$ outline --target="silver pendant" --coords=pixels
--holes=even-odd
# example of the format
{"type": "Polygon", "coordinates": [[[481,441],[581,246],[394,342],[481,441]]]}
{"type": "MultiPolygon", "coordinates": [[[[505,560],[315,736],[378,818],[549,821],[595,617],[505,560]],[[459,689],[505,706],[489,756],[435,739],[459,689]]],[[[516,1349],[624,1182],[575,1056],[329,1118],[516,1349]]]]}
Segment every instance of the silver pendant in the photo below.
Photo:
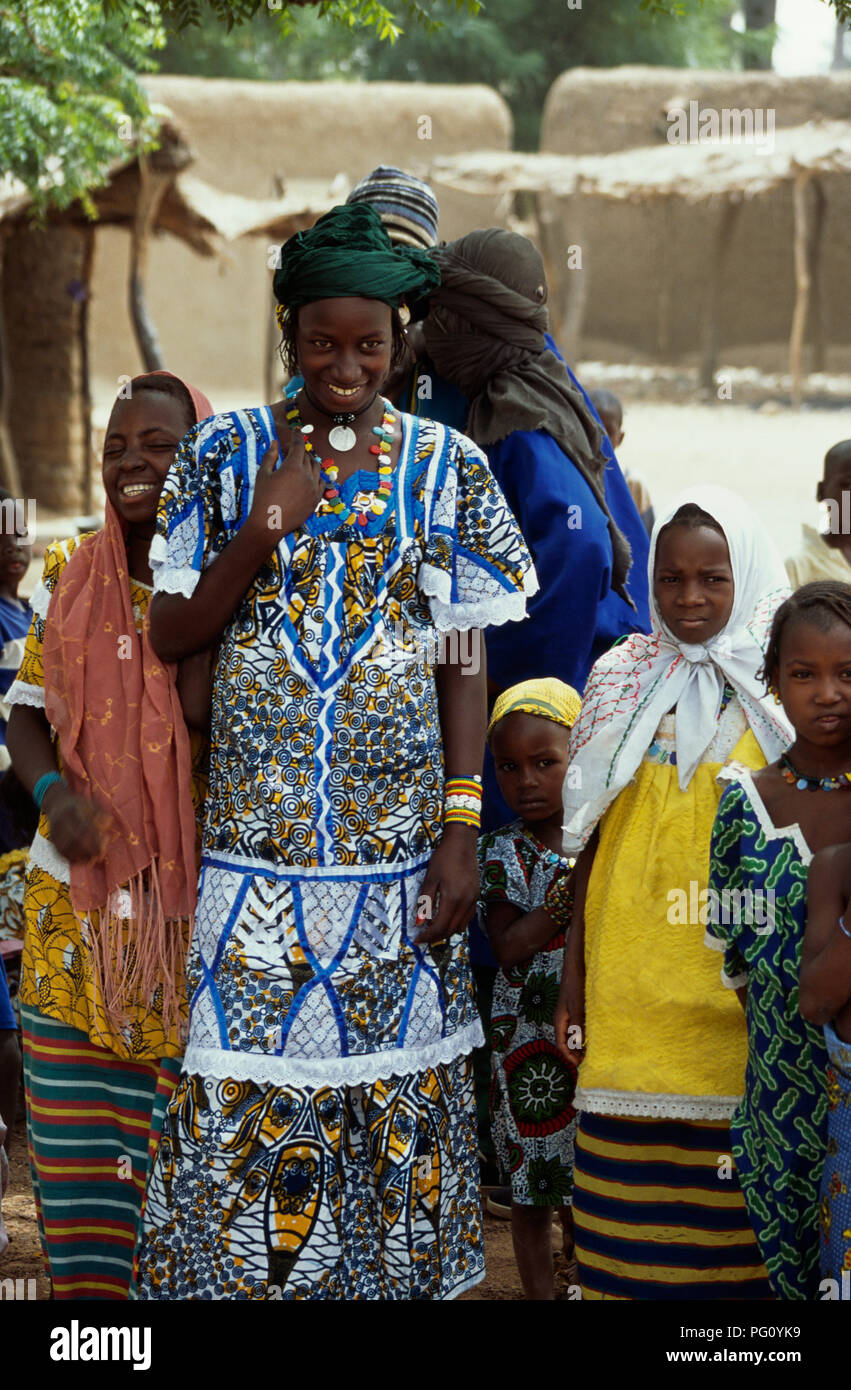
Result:
{"type": "Polygon", "coordinates": [[[347,426],[336,425],[331,429],[328,436],[329,444],[334,451],[347,452],[354,448],[357,441],[357,436],[354,430],[347,426]]]}

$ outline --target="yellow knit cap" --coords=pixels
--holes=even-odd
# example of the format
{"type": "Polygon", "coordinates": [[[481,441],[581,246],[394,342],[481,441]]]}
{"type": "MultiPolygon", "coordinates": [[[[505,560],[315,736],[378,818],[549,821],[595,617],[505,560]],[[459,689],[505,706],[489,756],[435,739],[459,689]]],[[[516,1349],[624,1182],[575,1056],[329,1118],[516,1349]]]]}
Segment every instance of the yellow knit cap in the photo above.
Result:
{"type": "Polygon", "coordinates": [[[487,732],[489,738],[497,723],[511,713],[523,712],[545,718],[569,728],[573,726],[580,713],[581,699],[574,688],[556,678],[542,678],[522,682],[501,693],[494,705],[487,732]]]}

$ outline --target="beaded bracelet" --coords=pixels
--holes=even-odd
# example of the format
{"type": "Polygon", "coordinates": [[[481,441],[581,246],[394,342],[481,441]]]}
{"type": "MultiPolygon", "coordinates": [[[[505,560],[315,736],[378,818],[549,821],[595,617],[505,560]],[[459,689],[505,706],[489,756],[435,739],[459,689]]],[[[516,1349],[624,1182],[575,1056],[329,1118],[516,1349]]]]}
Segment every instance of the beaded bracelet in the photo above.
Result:
{"type": "Polygon", "coordinates": [[[839,927],[842,932],[847,938],[851,939],[851,932],[845,925],[843,921],[843,917],[841,913],[838,919],[838,923],[839,927]]]}
{"type": "Polygon", "coordinates": [[[553,919],[557,926],[565,929],[569,927],[573,910],[573,893],[572,874],[568,871],[554,875],[546,891],[544,901],[544,908],[553,919]]]}
{"type": "Polygon", "coordinates": [[[456,823],[469,825],[479,830],[481,823],[482,788],[480,775],[447,779],[444,790],[444,824],[456,823]]]}
{"type": "Polygon", "coordinates": [[[42,775],[37,781],[33,788],[31,795],[36,807],[41,810],[43,800],[49,787],[54,784],[65,780],[58,771],[53,770],[42,775]]]}

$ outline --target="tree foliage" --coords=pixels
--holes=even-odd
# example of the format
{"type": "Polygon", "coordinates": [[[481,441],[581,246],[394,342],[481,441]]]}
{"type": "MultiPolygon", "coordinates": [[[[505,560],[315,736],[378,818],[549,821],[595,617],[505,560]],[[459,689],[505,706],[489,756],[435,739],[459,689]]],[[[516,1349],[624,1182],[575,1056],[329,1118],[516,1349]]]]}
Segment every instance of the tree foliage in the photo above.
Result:
{"type": "Polygon", "coordinates": [[[135,4],[132,13],[106,12],[99,0],[14,0],[0,9],[0,171],[25,183],[40,213],[49,205],[62,207],[81,197],[86,204],[88,190],[104,182],[110,163],[129,150],[123,136],[130,125],[141,142],[152,140],[157,125],[135,74],[154,67],[153,54],[166,40],[158,8],[153,2],[135,4]]]}
{"type": "MultiPolygon", "coordinates": [[[[219,35],[240,24],[248,38],[256,16],[273,33],[276,51],[293,31],[294,17],[308,2],[325,29],[336,28],[348,46],[357,32],[373,31],[379,42],[398,37],[402,18],[430,33],[437,23],[424,0],[392,0],[392,6],[373,0],[255,0],[73,0],[0,0],[0,174],[21,181],[32,195],[34,211],[41,215],[50,207],[62,208],[79,198],[92,214],[89,192],[107,181],[110,165],[134,149],[154,145],[157,121],[137,75],[154,69],[168,31],[197,31],[205,16],[218,26],[219,35]]],[[[475,13],[479,0],[449,0],[451,9],[475,13]]]]}

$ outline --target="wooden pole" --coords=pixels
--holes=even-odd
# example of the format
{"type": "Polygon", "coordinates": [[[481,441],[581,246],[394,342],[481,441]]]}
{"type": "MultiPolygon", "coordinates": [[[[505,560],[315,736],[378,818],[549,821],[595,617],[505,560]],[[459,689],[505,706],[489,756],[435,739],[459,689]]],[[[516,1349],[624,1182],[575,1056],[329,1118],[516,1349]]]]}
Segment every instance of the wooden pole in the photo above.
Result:
{"type": "Polygon", "coordinates": [[[704,317],[703,350],[700,374],[700,386],[704,391],[715,393],[715,377],[720,344],[720,310],[724,271],[735,224],[741,204],[740,198],[736,194],[725,197],[716,231],[707,284],[704,317]]]}
{"type": "Polygon", "coordinates": [[[807,170],[800,170],[795,177],[793,188],[794,226],[794,257],[796,292],[789,344],[789,371],[791,378],[791,401],[794,408],[800,408],[803,397],[802,353],[810,291],[810,278],[808,257],[806,191],[810,175],[807,170]]]}
{"type": "Polygon", "coordinates": [[[131,233],[131,249],[128,288],[129,309],[137,343],[145,371],[159,370],[165,365],[155,326],[148,310],[145,291],[145,285],[150,237],[162,198],[174,177],[173,169],[159,170],[151,168],[146,156],[140,151],[138,155],[139,190],[134,221],[131,233]]]}
{"type": "Polygon", "coordinates": [[[89,223],[84,230],[85,246],[82,279],[85,291],[79,306],[79,320],[78,325],[80,348],[81,397],[85,462],[82,483],[82,505],[84,514],[90,517],[93,507],[93,466],[92,407],[88,329],[91,285],[95,248],[95,227],[89,223]]]}
{"type": "Polygon", "coordinates": [[[812,348],[812,371],[823,372],[826,366],[825,314],[823,276],[822,271],[822,248],[826,214],[826,198],[821,180],[814,176],[811,181],[813,190],[813,223],[808,248],[808,257],[811,286],[810,325],[810,340],[812,348]]]}
{"type": "Polygon", "coordinates": [[[6,239],[0,234],[0,483],[13,497],[22,499],[22,486],[20,472],[8,422],[8,408],[10,383],[8,347],[3,287],[3,251],[6,239]]]}
{"type": "MultiPolygon", "coordinates": [[[[276,372],[284,373],[277,352],[280,335],[276,315],[276,305],[272,292],[272,276],[269,276],[269,298],[266,325],[266,339],[264,359],[264,400],[269,403],[278,399],[280,393],[276,380],[276,372]]],[[[276,172],[272,178],[272,197],[283,198],[285,182],[281,174],[276,172]]]]}
{"type": "Polygon", "coordinates": [[[564,223],[568,228],[570,241],[567,246],[563,273],[567,280],[569,295],[563,321],[560,348],[568,362],[575,363],[580,356],[585,316],[589,292],[589,248],[587,239],[584,234],[585,218],[585,197],[579,190],[570,199],[567,205],[564,223]],[[582,267],[576,261],[576,253],[571,252],[570,246],[577,247],[582,267]]]}

